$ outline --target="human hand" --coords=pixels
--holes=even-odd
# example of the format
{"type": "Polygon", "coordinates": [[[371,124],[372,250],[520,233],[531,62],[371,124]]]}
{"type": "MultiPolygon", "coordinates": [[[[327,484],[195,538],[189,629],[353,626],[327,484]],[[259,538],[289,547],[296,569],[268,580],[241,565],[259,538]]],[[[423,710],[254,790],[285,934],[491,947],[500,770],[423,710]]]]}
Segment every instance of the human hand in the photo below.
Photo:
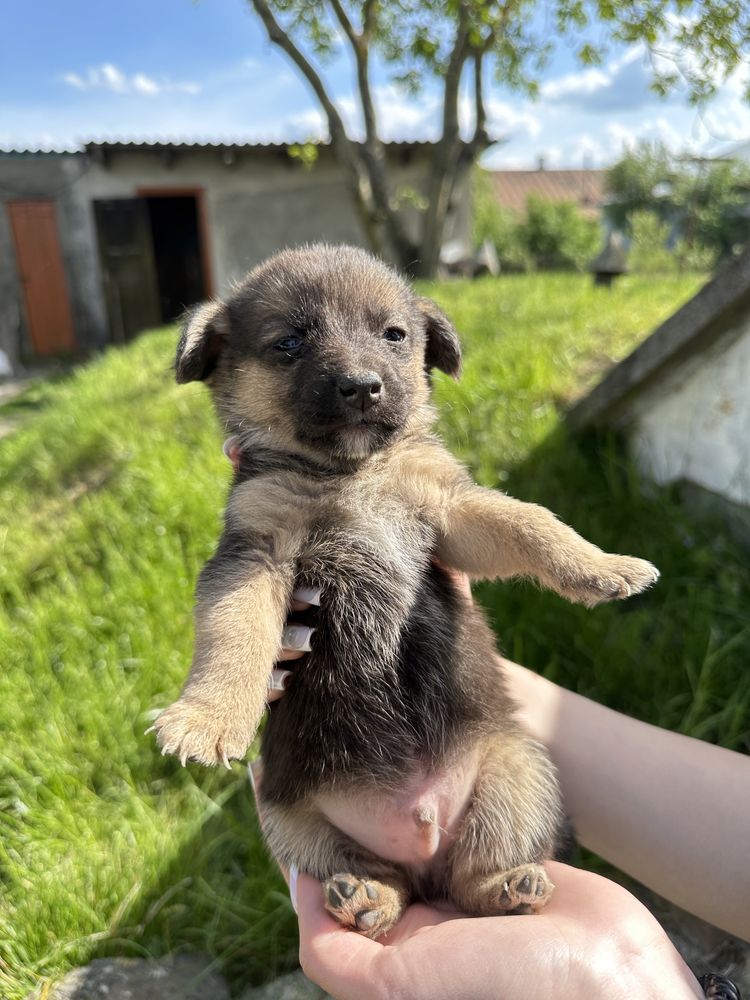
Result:
{"type": "MultiPolygon", "coordinates": [[[[295,622],[288,622],[282,634],[282,648],[277,662],[283,662],[297,660],[305,656],[311,649],[310,640],[315,629],[295,622]]],[[[299,587],[293,592],[290,607],[291,612],[302,612],[320,604],[321,593],[319,588],[299,587]]],[[[277,667],[272,674],[267,699],[269,703],[282,697],[291,672],[277,667]]],[[[468,601],[472,599],[469,579],[467,575],[446,567],[442,567],[450,576],[458,592],[468,601]]]]}
{"type": "Polygon", "coordinates": [[[612,1000],[676,1000],[704,995],[699,985],[651,913],[624,888],[597,875],[550,861],[546,866],[558,889],[545,909],[534,915],[476,918],[422,904],[411,905],[386,940],[374,941],[343,928],[325,912],[320,883],[302,874],[296,880],[296,902],[300,931],[300,961],[306,975],[339,1000],[374,1000],[402,996],[414,1000],[486,1000],[580,1000],[585,997],[612,1000]]]}

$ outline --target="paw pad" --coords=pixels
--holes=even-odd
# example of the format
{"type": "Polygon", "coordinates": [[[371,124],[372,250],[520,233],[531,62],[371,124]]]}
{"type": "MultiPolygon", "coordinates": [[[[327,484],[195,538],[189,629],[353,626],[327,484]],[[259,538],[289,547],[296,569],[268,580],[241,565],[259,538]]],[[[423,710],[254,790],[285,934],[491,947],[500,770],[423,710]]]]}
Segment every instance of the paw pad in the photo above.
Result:
{"type": "Polygon", "coordinates": [[[339,922],[370,937],[377,937],[389,930],[395,923],[400,915],[400,909],[393,889],[378,882],[349,874],[337,874],[325,882],[323,888],[325,909],[339,922]]]}

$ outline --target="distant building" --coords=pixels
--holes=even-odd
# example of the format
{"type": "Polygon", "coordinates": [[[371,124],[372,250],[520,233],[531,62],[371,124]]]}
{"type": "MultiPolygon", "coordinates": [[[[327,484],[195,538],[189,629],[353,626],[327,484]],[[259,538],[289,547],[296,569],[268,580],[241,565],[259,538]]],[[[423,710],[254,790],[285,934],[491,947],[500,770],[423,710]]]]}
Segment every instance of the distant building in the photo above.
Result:
{"type": "MultiPolygon", "coordinates": [[[[38,356],[95,349],[130,338],[138,331],[174,320],[189,304],[224,290],[251,267],[281,247],[312,241],[366,243],[341,170],[330,146],[321,144],[312,169],[290,156],[287,144],[223,145],[113,142],[87,144],[79,153],[0,151],[0,347],[12,364],[38,356]]],[[[419,191],[424,185],[433,152],[431,143],[387,143],[387,152],[396,184],[419,191]]],[[[468,174],[459,182],[448,221],[446,239],[466,239],[471,228],[468,174]]]]}
{"type": "Polygon", "coordinates": [[[606,170],[584,169],[577,170],[573,169],[566,170],[548,169],[541,165],[537,170],[497,170],[489,172],[497,201],[502,207],[519,216],[525,216],[528,198],[534,196],[552,202],[574,202],[584,214],[594,218],[600,217],[605,195],[606,170]]]}
{"type": "Polygon", "coordinates": [[[686,483],[692,496],[716,503],[739,518],[750,531],[750,250],[725,267],[697,295],[669,318],[629,356],[613,367],[600,384],[574,407],[567,418],[574,429],[607,424],[622,431],[640,467],[660,484],[686,483]]]}

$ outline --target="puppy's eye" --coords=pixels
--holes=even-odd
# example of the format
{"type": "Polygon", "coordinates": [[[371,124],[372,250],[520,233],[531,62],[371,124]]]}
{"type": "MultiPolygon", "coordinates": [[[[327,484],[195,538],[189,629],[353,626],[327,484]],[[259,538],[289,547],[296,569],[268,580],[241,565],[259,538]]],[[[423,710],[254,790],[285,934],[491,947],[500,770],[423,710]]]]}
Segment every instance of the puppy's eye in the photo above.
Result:
{"type": "Polygon", "coordinates": [[[384,339],[396,343],[401,342],[406,338],[406,333],[398,327],[391,327],[386,329],[383,335],[384,339]]]}
{"type": "Polygon", "coordinates": [[[301,347],[303,342],[301,337],[292,335],[279,341],[274,344],[275,349],[282,351],[294,351],[301,347]]]}

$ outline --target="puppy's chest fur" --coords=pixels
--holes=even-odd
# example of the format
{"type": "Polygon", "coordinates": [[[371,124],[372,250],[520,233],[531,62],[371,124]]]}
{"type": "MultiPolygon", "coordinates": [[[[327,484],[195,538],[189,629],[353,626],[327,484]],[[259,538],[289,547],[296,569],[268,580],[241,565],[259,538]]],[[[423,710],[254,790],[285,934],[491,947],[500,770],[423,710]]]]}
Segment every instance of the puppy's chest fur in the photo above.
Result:
{"type": "MultiPolygon", "coordinates": [[[[263,737],[264,799],[288,804],[316,793],[356,786],[398,787],[408,773],[437,771],[458,752],[459,741],[468,741],[489,714],[497,711],[500,693],[479,690],[486,681],[472,679],[472,664],[494,652],[488,628],[457,593],[449,577],[431,562],[438,532],[427,511],[414,502],[414,495],[399,487],[392,463],[385,460],[363,474],[318,478],[299,471],[259,474],[241,486],[243,517],[248,529],[265,533],[277,559],[294,552],[296,580],[322,589],[321,607],[316,613],[311,653],[295,673],[284,698],[274,704],[263,737]]],[[[240,505],[232,498],[229,517],[240,505]]]]}

